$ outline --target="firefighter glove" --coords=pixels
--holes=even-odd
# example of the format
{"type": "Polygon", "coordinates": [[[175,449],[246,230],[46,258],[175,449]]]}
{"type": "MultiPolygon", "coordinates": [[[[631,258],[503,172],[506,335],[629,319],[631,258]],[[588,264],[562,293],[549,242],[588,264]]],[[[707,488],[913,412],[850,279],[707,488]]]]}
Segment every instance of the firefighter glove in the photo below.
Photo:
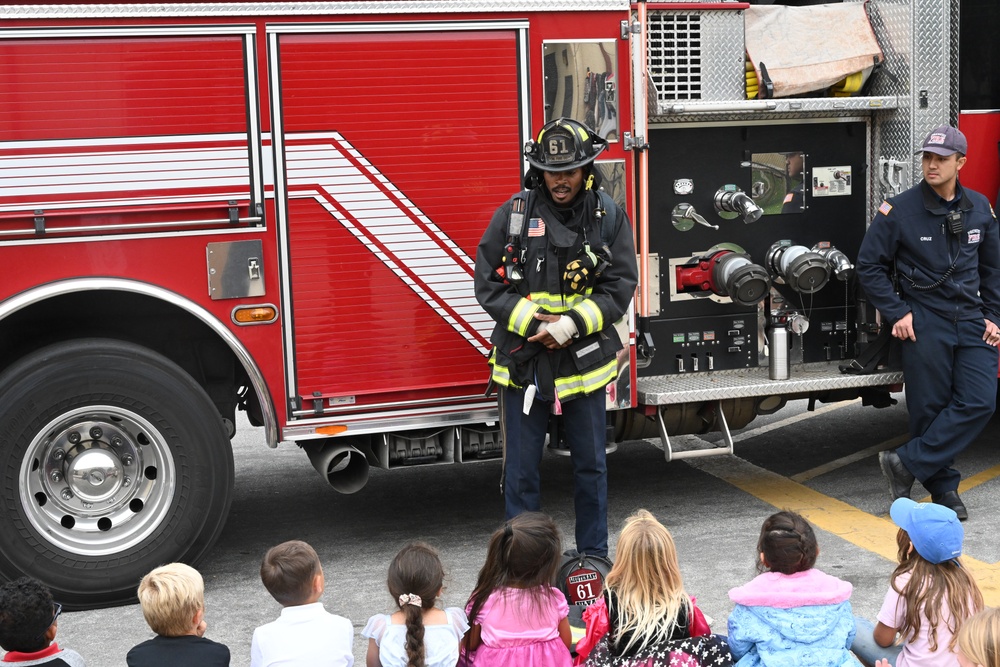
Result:
{"type": "Polygon", "coordinates": [[[593,281],[598,276],[596,271],[599,261],[597,256],[588,249],[576,259],[567,264],[563,276],[564,290],[569,293],[584,294],[588,286],[591,286],[593,281]]]}

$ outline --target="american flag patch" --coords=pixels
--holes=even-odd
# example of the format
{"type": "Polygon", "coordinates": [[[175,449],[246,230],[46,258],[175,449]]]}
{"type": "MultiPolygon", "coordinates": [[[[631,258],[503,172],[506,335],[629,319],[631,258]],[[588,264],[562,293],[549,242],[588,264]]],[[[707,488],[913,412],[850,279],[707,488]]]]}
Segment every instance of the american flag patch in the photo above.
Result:
{"type": "Polygon", "coordinates": [[[545,224],[543,219],[539,218],[531,218],[529,222],[528,237],[541,237],[545,235],[545,224]]]}
{"type": "Polygon", "coordinates": [[[886,201],[884,201],[878,209],[878,212],[884,215],[888,215],[892,210],[893,206],[886,201]]]}

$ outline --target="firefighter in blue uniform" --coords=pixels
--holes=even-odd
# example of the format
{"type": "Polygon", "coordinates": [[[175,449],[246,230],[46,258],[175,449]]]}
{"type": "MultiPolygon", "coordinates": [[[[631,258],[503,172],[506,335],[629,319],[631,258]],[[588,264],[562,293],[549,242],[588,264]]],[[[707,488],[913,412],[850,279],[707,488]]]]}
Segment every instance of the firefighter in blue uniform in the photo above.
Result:
{"type": "Polygon", "coordinates": [[[498,208],[484,234],[477,250],[475,277],[476,299],[497,323],[492,335],[491,378],[497,389],[505,459],[503,486],[507,519],[525,511],[540,511],[540,464],[551,413],[562,411],[564,436],[573,462],[577,551],[592,555],[607,556],[606,386],[618,375],[617,353],[624,347],[613,325],[626,313],[637,285],[637,271],[632,230],[625,212],[604,193],[598,193],[600,178],[592,163],[608,144],[580,122],[563,118],[548,122],[524,149],[530,167],[524,179],[526,189],[498,208]]]}
{"type": "Polygon", "coordinates": [[[856,272],[872,304],[881,312],[885,326],[892,326],[892,336],[901,340],[911,439],[894,451],[882,451],[879,456],[881,469],[889,482],[891,498],[908,497],[914,479],[919,479],[936,503],[952,508],[963,521],[968,512],[957,492],[961,474],[952,467],[955,459],[981,432],[994,412],[996,399],[1000,310],[1000,238],[995,214],[985,196],[962,187],[957,174],[966,162],[967,140],[958,129],[944,125],[929,134],[921,149],[923,182],[882,203],[861,245],[856,272]],[[891,281],[895,270],[899,294],[891,281]]]}

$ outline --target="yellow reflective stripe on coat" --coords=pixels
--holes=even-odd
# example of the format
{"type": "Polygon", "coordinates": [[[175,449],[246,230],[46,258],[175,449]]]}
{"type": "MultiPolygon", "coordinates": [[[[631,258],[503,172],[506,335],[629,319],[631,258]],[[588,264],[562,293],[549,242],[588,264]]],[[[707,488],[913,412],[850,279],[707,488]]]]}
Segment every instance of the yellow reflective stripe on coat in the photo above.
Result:
{"type": "Polygon", "coordinates": [[[562,313],[571,309],[585,299],[592,293],[592,289],[588,288],[584,294],[570,294],[566,295],[560,294],[554,294],[546,292],[531,292],[528,298],[534,303],[544,308],[551,313],[562,313]]]}
{"type": "Polygon", "coordinates": [[[512,311],[508,320],[508,329],[513,332],[523,337],[525,337],[533,320],[533,315],[540,310],[540,306],[525,298],[521,298],[512,311]]]}
{"type": "Polygon", "coordinates": [[[495,350],[494,350],[488,363],[492,367],[492,371],[491,375],[494,382],[498,385],[504,387],[517,387],[519,386],[511,382],[509,368],[500,364],[496,363],[495,358],[495,350]]]}
{"type": "Polygon", "coordinates": [[[603,316],[600,309],[595,302],[589,299],[586,299],[576,305],[571,309],[580,315],[586,325],[586,330],[580,334],[584,335],[588,335],[604,329],[603,316]]]}
{"type": "Polygon", "coordinates": [[[612,358],[608,363],[599,368],[582,375],[576,375],[563,378],[555,378],[555,389],[560,400],[580,394],[588,394],[603,388],[617,376],[617,358],[612,358]]]}

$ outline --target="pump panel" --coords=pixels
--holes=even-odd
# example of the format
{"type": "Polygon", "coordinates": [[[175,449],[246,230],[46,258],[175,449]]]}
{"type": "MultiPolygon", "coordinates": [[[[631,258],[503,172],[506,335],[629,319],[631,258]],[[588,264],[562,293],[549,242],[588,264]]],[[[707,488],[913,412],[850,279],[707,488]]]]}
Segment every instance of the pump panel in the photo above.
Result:
{"type": "Polygon", "coordinates": [[[866,183],[868,128],[866,120],[819,121],[659,127],[650,129],[650,146],[671,148],[650,152],[650,252],[659,254],[660,308],[649,324],[658,353],[640,374],[649,376],[758,366],[766,349],[766,326],[769,319],[794,317],[792,362],[834,361],[855,356],[856,332],[854,263],[866,228],[868,207],[866,183]],[[704,357],[711,354],[711,369],[704,357]]]}

